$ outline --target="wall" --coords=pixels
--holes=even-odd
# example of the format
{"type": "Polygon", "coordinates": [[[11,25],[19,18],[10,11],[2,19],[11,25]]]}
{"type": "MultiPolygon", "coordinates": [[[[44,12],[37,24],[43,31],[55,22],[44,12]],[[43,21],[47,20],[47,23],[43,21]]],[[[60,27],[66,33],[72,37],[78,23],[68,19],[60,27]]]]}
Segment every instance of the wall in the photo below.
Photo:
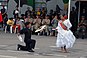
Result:
{"type": "MultiPolygon", "coordinates": [[[[52,0],[47,2],[47,9],[49,14],[50,9],[53,9],[55,12],[56,5],[60,5],[58,6],[62,9],[64,9],[64,5],[62,0],[52,0]]],[[[8,16],[9,17],[13,17],[13,10],[14,10],[16,5],[17,5],[15,1],[13,0],[9,0],[8,7],[8,12],[7,10],[8,16]]],[[[22,9],[21,7],[21,14],[24,14],[28,6],[29,7],[32,9],[32,7],[26,5],[23,5],[22,9]]],[[[71,7],[74,6],[75,7],[74,3],[75,5],[75,1],[72,1],[71,6],[71,7]]],[[[65,11],[60,12],[63,14],[64,12],[65,11]]]]}
{"type": "Polygon", "coordinates": [[[14,0],[9,0],[8,5],[8,9],[7,14],[8,12],[8,17],[13,17],[13,11],[15,8],[16,4],[14,0]]]}
{"type": "MultiPolygon", "coordinates": [[[[8,11],[7,11],[9,19],[11,17],[13,17],[13,11],[14,11],[17,4],[16,3],[14,0],[9,0],[8,7],[8,11]]],[[[22,15],[23,14],[24,14],[27,9],[27,6],[28,8],[29,6],[32,11],[32,7],[30,6],[24,5],[20,8],[22,10],[20,10],[22,15]]]]}
{"type": "MultiPolygon", "coordinates": [[[[64,10],[63,10],[64,8],[64,4],[62,0],[52,0],[47,2],[47,9],[49,14],[50,9],[53,9],[55,12],[56,5],[60,5],[59,6],[63,11],[61,11],[62,14],[64,14],[64,10]]],[[[71,4],[71,9],[72,7],[72,6],[76,8],[75,6],[75,2],[77,1],[72,1],[71,4]]]]}

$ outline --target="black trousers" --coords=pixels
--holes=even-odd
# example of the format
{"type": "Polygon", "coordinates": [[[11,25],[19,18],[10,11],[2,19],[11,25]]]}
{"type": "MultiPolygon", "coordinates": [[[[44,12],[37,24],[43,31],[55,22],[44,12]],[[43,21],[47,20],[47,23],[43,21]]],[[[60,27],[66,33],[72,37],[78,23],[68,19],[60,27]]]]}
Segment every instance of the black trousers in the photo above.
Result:
{"type": "Polygon", "coordinates": [[[3,28],[3,22],[0,22],[1,27],[3,28]]]}
{"type": "Polygon", "coordinates": [[[25,42],[26,46],[20,45],[18,46],[20,46],[20,50],[27,51],[31,50],[35,48],[36,40],[32,39],[30,40],[29,40],[25,42]]]}
{"type": "Polygon", "coordinates": [[[10,31],[10,25],[7,25],[7,31],[11,32],[10,31]]]}

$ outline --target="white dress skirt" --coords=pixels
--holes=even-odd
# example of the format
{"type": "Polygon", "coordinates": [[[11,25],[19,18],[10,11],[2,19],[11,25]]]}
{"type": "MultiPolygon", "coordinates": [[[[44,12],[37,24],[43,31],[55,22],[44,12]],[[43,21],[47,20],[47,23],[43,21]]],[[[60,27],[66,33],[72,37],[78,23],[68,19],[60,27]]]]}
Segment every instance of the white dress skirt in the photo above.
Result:
{"type": "Polygon", "coordinates": [[[57,47],[62,47],[66,46],[66,48],[71,48],[75,42],[76,38],[75,37],[71,31],[71,30],[68,29],[71,28],[72,25],[71,24],[69,20],[66,20],[63,22],[64,24],[67,28],[67,30],[65,30],[61,27],[60,22],[62,21],[59,21],[58,26],[57,28],[56,28],[58,32],[57,37],[56,43],[57,47]]]}

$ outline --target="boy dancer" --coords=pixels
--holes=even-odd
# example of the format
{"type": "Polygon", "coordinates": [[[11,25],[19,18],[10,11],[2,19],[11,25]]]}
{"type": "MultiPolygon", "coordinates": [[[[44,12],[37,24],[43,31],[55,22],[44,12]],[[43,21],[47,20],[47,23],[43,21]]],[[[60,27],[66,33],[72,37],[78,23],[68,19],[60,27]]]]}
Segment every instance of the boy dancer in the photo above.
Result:
{"type": "Polygon", "coordinates": [[[35,52],[31,49],[34,49],[36,41],[37,40],[31,39],[31,28],[30,30],[31,26],[30,22],[26,22],[25,24],[25,28],[24,28],[21,30],[20,31],[18,34],[18,35],[23,34],[25,35],[24,41],[26,46],[21,46],[23,45],[18,44],[17,50],[19,50],[19,49],[24,51],[33,52],[35,52]]]}

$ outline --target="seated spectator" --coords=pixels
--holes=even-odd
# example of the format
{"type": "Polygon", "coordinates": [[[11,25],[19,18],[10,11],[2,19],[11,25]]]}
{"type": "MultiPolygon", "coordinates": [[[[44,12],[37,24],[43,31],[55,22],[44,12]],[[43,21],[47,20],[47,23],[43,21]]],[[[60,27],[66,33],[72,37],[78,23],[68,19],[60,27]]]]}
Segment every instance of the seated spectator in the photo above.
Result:
{"type": "Polygon", "coordinates": [[[86,32],[87,22],[87,21],[83,15],[81,18],[81,21],[78,26],[78,30],[81,31],[84,29],[86,32]]]}
{"type": "Polygon", "coordinates": [[[24,24],[24,20],[19,18],[16,22],[16,25],[20,25],[20,30],[24,28],[25,26],[24,24]]]}
{"type": "Polygon", "coordinates": [[[14,22],[13,18],[10,18],[7,22],[7,31],[9,31],[10,32],[11,31],[11,33],[12,33],[12,31],[13,30],[9,30],[11,29],[9,28],[13,29],[12,28],[14,24],[14,22]]]}
{"type": "Polygon", "coordinates": [[[14,24],[12,28],[13,28],[14,33],[16,33],[20,31],[21,26],[20,25],[22,24],[19,24],[20,18],[18,18],[20,17],[16,18],[15,24],[14,24]]]}
{"type": "Polygon", "coordinates": [[[49,28],[50,22],[49,16],[48,15],[44,17],[46,18],[42,20],[42,25],[46,25],[47,26],[44,30],[43,33],[44,31],[44,35],[46,32],[46,35],[50,35],[50,33],[48,32],[50,32],[49,28]]]}
{"type": "MultiPolygon", "coordinates": [[[[58,19],[57,14],[51,22],[52,26],[52,29],[55,29],[57,27],[58,23],[58,19]]],[[[52,30],[52,31],[51,35],[55,34],[55,37],[57,35],[57,31],[56,30],[52,30]]]]}
{"type": "Polygon", "coordinates": [[[39,16],[37,14],[36,19],[34,19],[33,23],[33,27],[34,31],[38,29],[41,25],[41,20],[39,16]]]}
{"type": "Polygon", "coordinates": [[[33,21],[33,20],[29,14],[28,16],[25,20],[25,23],[28,22],[32,23],[33,21]]]}
{"type": "Polygon", "coordinates": [[[41,9],[39,7],[36,13],[36,15],[42,16],[41,15],[41,9]]]}
{"type": "Polygon", "coordinates": [[[83,15],[81,18],[80,24],[79,22],[78,27],[76,32],[76,36],[78,39],[79,36],[79,32],[81,32],[82,38],[83,40],[84,38],[87,27],[87,21],[83,15]]]}

